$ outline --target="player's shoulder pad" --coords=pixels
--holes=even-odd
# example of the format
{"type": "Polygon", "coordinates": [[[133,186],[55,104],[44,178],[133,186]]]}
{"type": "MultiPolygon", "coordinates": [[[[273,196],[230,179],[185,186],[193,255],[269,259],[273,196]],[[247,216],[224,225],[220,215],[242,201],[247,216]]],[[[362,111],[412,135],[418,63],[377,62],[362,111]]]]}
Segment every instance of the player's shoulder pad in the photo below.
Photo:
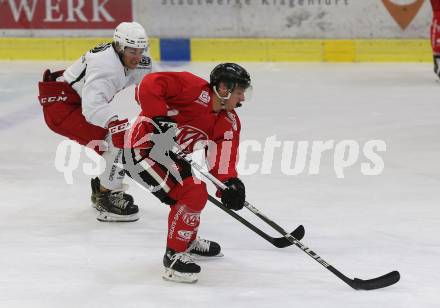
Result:
{"type": "Polygon", "coordinates": [[[101,43],[97,45],[88,51],[91,53],[98,53],[103,51],[111,47],[113,45],[110,43],[101,43]]]}
{"type": "Polygon", "coordinates": [[[94,48],[95,52],[90,51],[86,56],[87,68],[88,71],[92,70],[104,75],[112,75],[114,74],[119,75],[121,71],[121,63],[117,55],[111,47],[111,44],[106,44],[107,47],[103,47],[98,51],[96,51],[100,48],[96,47],[94,48]]]}

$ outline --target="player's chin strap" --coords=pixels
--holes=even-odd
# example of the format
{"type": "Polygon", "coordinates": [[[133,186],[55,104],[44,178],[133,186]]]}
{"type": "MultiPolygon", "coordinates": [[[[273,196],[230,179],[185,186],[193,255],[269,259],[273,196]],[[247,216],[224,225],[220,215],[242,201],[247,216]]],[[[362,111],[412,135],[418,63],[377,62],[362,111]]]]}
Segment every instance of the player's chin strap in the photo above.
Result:
{"type": "MultiPolygon", "coordinates": [[[[215,87],[214,85],[213,90],[217,97],[221,100],[222,110],[226,110],[225,101],[231,97],[232,92],[234,88],[228,91],[228,95],[225,97],[221,97],[218,92],[216,86],[215,87]]],[[[236,106],[236,108],[241,107],[242,105],[239,101],[236,106]]]]}
{"type": "Polygon", "coordinates": [[[217,87],[215,86],[214,85],[213,90],[214,92],[218,98],[219,98],[221,102],[222,110],[226,110],[225,101],[231,97],[232,91],[228,91],[228,95],[225,97],[220,96],[220,95],[217,90],[217,87]]]}

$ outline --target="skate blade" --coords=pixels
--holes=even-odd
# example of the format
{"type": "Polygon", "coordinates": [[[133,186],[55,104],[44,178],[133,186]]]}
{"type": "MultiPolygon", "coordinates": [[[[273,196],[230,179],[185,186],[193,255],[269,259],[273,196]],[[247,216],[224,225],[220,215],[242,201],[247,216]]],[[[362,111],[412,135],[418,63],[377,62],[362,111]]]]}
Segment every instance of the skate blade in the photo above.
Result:
{"type": "Polygon", "coordinates": [[[97,218],[98,221],[105,222],[133,222],[139,220],[139,217],[137,213],[129,215],[119,215],[112,213],[100,211],[98,211],[97,218]]]}
{"type": "Polygon", "coordinates": [[[183,273],[173,270],[174,269],[165,268],[165,272],[162,276],[163,279],[167,281],[175,282],[180,283],[196,283],[198,280],[198,274],[196,273],[183,273]]]}
{"type": "Polygon", "coordinates": [[[190,253],[191,256],[194,260],[199,261],[205,261],[210,259],[214,259],[224,257],[224,255],[221,251],[219,254],[212,256],[204,256],[192,253],[190,253]]]}

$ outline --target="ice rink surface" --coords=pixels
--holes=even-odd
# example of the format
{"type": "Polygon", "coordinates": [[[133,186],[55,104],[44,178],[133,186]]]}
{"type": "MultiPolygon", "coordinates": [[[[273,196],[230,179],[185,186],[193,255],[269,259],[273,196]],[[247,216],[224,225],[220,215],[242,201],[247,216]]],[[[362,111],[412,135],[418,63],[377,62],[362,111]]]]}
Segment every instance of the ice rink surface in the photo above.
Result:
{"type": "MultiPolygon", "coordinates": [[[[335,146],[345,140],[354,140],[360,147],[358,159],[343,171],[344,178],[338,178],[334,169],[335,149],[323,153],[318,174],[309,173],[310,148],[304,171],[296,175],[286,175],[281,166],[281,148],[275,149],[272,167],[262,167],[264,153],[248,148],[245,167],[256,164],[258,171],[243,176],[249,201],[285,229],[292,230],[299,224],[305,225],[306,235],[302,242],[347,276],[367,279],[398,269],[402,277],[400,282],[388,288],[372,291],[354,291],[296,247],[277,249],[209,203],[202,215],[200,236],[221,242],[225,257],[201,262],[202,272],[197,284],[189,285],[166,282],[161,279],[168,209],[128,178],[131,193],[139,205],[141,218],[138,222],[121,224],[98,222],[90,205],[90,176],[83,171],[84,164],[93,166],[93,161],[82,151],[71,185],[67,184],[64,176],[55,166],[56,148],[64,139],[46,128],[37,98],[37,85],[44,68],[58,69],[66,67],[69,63],[15,62],[0,62],[0,181],[1,193],[0,240],[0,307],[299,307],[388,307],[440,307],[440,245],[440,84],[434,80],[431,64],[243,64],[251,73],[254,86],[253,100],[238,110],[242,123],[242,140],[253,140],[263,145],[272,135],[285,146],[285,141],[334,141],[335,146]],[[385,164],[380,175],[363,175],[360,164],[370,162],[363,153],[363,145],[370,140],[383,140],[386,145],[386,152],[378,152],[385,164]]],[[[115,97],[114,107],[132,117],[138,110],[133,98],[133,87],[115,97]]],[[[163,66],[168,70],[188,70],[207,78],[213,63],[163,66]]],[[[244,208],[240,213],[272,235],[278,236],[244,208]]]]}

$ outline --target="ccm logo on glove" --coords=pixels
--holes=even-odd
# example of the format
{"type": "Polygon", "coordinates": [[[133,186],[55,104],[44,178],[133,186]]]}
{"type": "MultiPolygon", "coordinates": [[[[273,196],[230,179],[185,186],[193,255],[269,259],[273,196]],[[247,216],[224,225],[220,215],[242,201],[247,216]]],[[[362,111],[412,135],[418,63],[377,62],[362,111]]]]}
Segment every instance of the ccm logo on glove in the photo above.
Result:
{"type": "Polygon", "coordinates": [[[130,126],[130,124],[126,118],[125,120],[119,121],[120,120],[112,121],[109,125],[109,131],[111,135],[127,130],[130,126]]]}
{"type": "Polygon", "coordinates": [[[40,98],[40,102],[42,105],[48,103],[63,102],[67,102],[68,98],[67,96],[51,96],[47,97],[42,97],[40,98]]]}
{"type": "Polygon", "coordinates": [[[124,143],[125,131],[130,128],[130,124],[128,120],[129,119],[119,120],[115,120],[109,123],[108,128],[109,132],[112,136],[112,142],[115,147],[120,148],[124,148],[124,143]]]}

